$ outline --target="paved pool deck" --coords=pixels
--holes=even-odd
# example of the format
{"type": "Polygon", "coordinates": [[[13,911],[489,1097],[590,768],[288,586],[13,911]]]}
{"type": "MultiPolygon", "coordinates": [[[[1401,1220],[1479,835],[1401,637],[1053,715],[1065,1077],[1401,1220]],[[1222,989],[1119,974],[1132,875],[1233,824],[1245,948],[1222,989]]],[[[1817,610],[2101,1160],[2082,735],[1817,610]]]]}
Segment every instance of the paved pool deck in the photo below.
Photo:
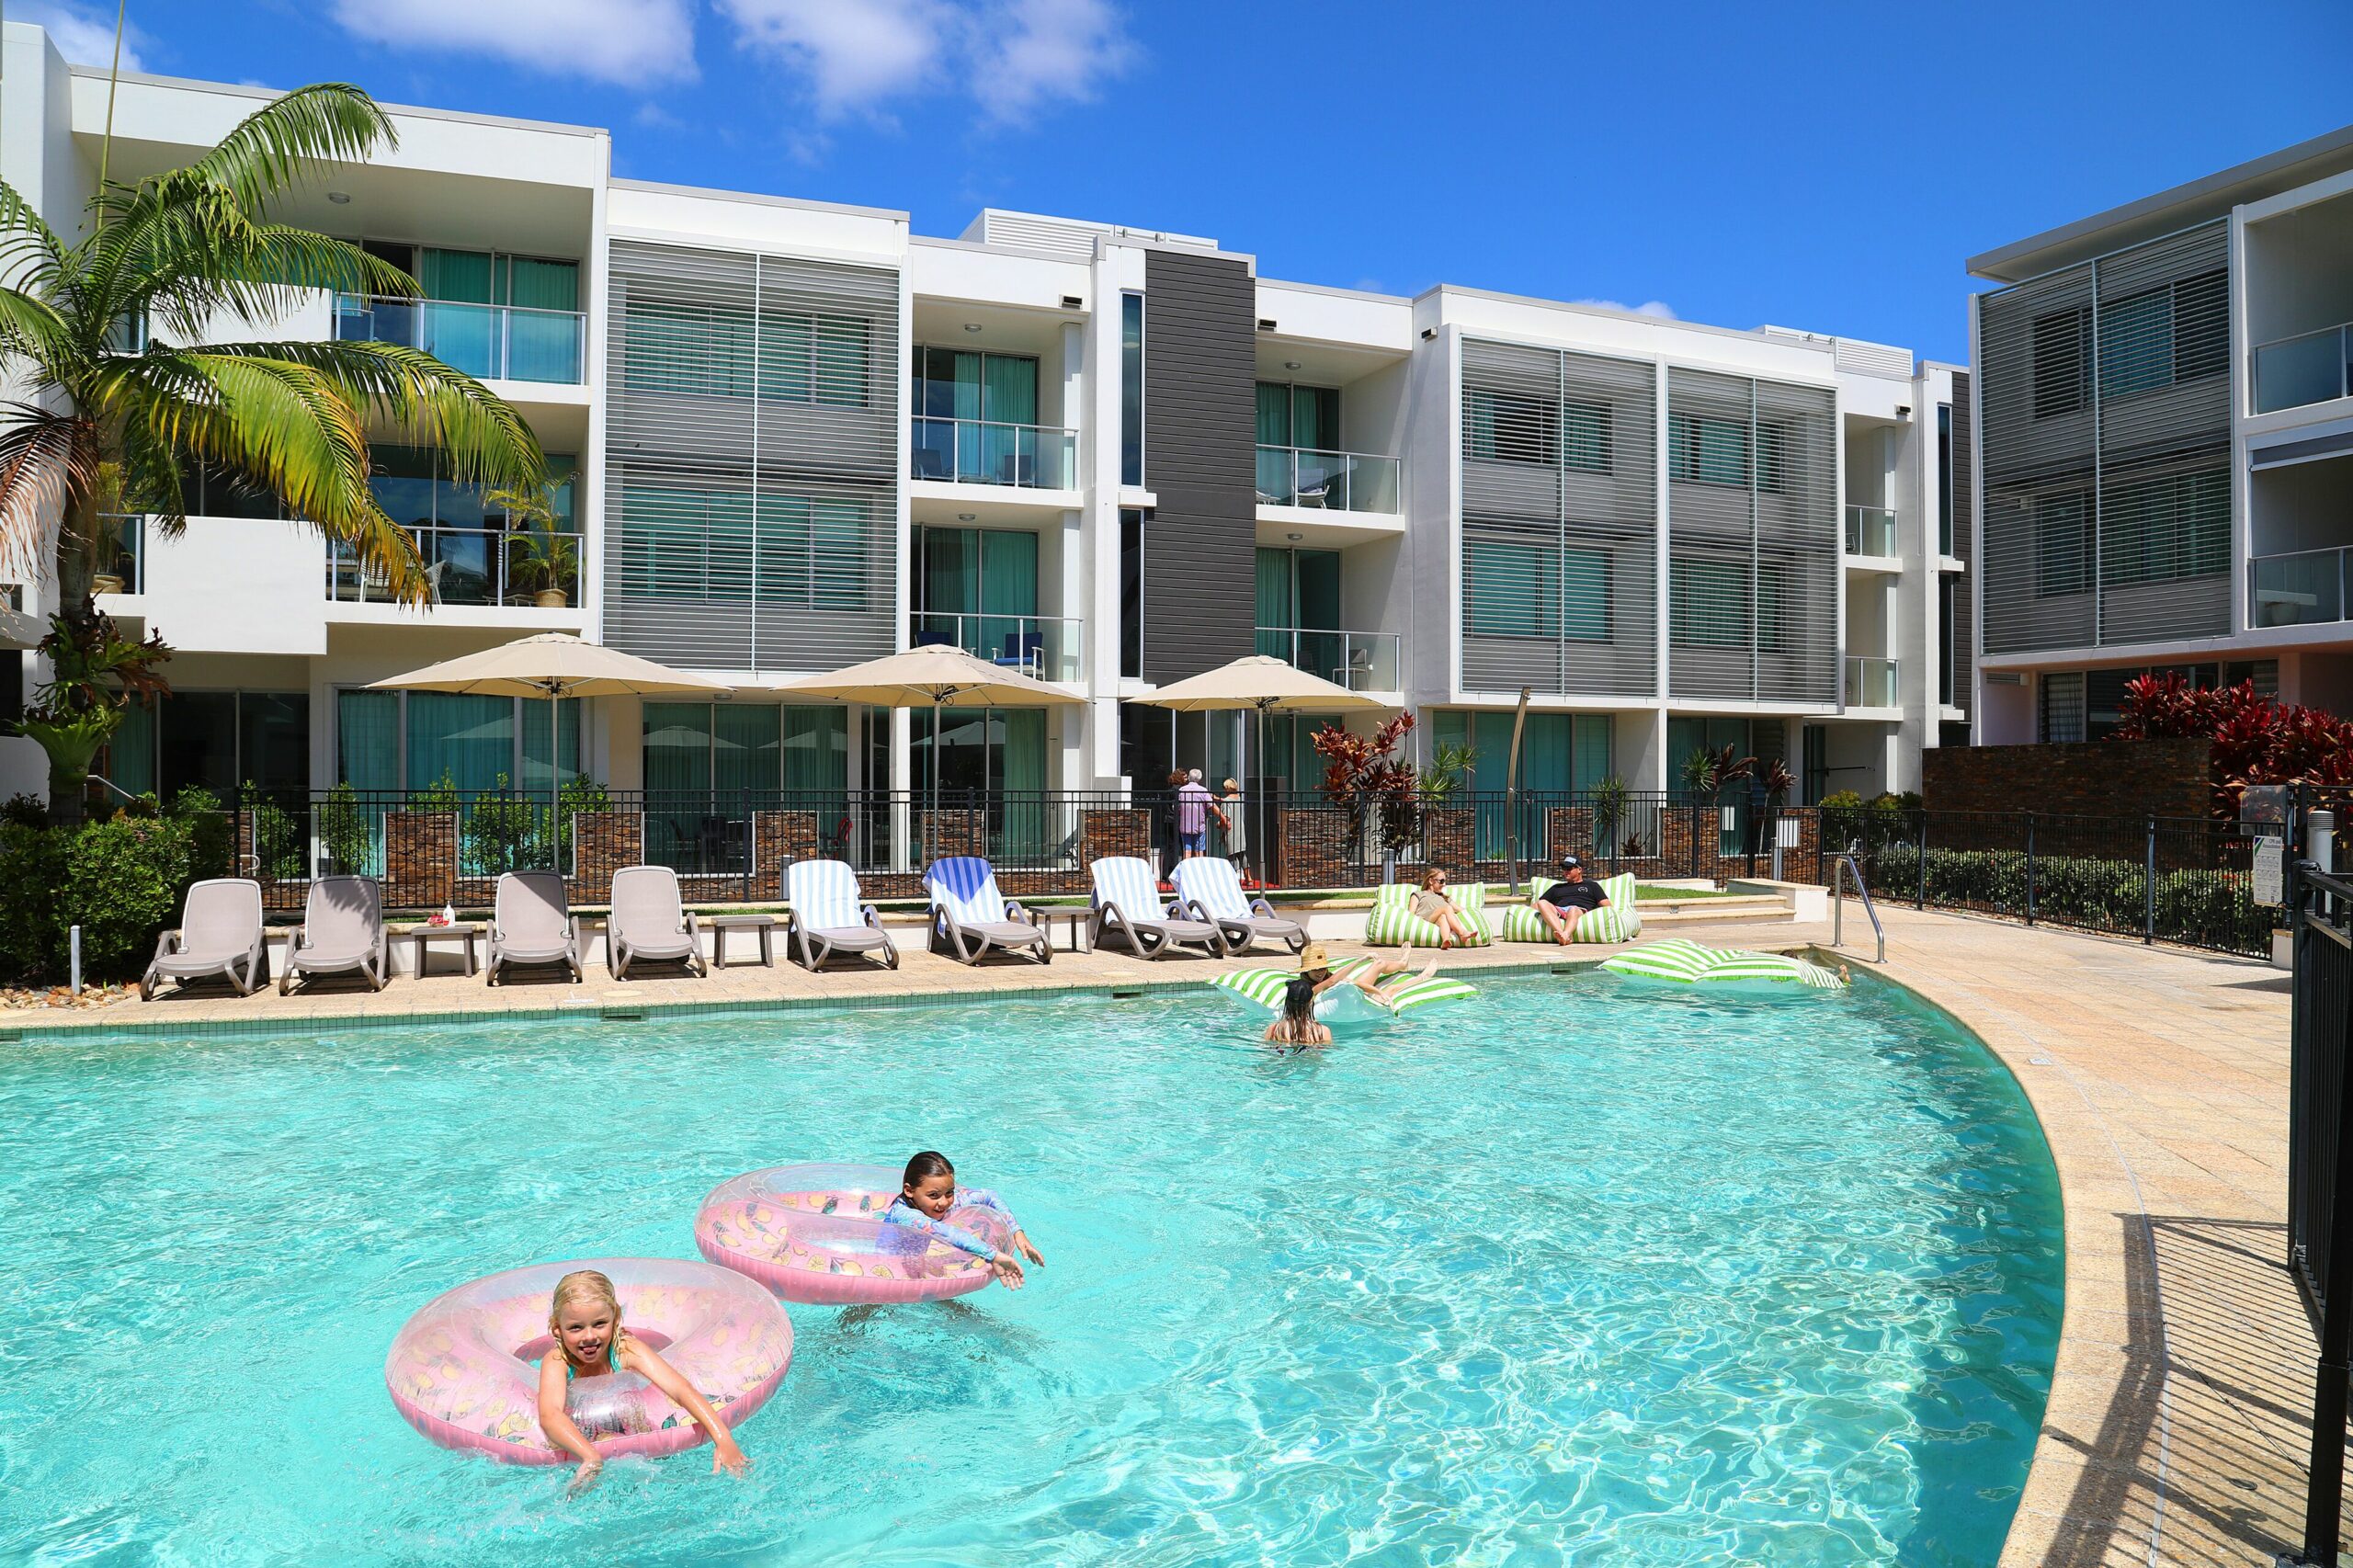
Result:
{"type": "MultiPolygon", "coordinates": [[[[1886,910],[1888,975],[1954,1014],[1987,1042],[2022,1083],[2053,1151],[2066,1208],[2066,1310],[2055,1379],[2034,1461],[2001,1562],[2019,1568],[2103,1568],[2111,1564],[2268,1564],[2299,1538],[2313,1345],[2285,1264],[2289,988],[2286,973],[2256,962],[1967,916],[1886,910]]],[[[493,991],[439,951],[432,977],[400,979],[381,994],[332,980],[289,997],[190,994],[74,1013],[0,1015],[0,1040],[95,1030],[186,1035],[345,1022],[686,1006],[706,1009],[895,1005],[1051,988],[1107,992],[1201,982],[1224,969],[1278,960],[1057,952],[1051,966],[999,957],[974,970],[904,947],[898,972],[847,961],[820,976],[783,963],[718,970],[709,981],[649,976],[618,983],[595,966],[583,985],[524,979],[493,991]]],[[[1675,930],[1713,944],[1781,949],[1828,942],[1824,926],[1730,920],[1675,930]]],[[[1450,971],[1593,962],[1614,949],[1514,946],[1448,957],[1450,971]]],[[[1850,939],[1847,962],[1868,971],[1850,939]]]]}

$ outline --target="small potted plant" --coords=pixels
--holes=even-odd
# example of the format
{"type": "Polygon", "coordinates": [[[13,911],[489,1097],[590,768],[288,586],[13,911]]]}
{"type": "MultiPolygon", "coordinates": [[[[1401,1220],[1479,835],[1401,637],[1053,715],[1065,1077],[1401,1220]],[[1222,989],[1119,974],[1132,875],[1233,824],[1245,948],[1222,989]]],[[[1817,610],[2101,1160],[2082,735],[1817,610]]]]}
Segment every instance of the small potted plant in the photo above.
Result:
{"type": "Polygon", "coordinates": [[[132,569],[119,528],[125,519],[124,470],[119,461],[106,460],[97,464],[92,480],[94,509],[99,532],[97,560],[100,563],[90,578],[91,594],[119,594],[127,591],[129,583],[125,571],[132,569]]]}
{"type": "Polygon", "coordinates": [[[538,491],[497,490],[485,494],[485,506],[503,509],[510,529],[508,579],[517,589],[530,592],[536,608],[565,609],[577,570],[577,542],[574,535],[558,530],[551,486],[538,491]]]}

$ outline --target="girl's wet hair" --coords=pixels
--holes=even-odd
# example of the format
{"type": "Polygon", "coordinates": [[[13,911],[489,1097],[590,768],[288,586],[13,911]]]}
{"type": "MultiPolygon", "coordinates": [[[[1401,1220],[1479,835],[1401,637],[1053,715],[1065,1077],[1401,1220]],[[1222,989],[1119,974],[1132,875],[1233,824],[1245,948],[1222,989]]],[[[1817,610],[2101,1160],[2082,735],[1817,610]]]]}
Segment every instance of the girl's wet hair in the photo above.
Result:
{"type": "Polygon", "coordinates": [[[1312,979],[1302,976],[1290,981],[1286,987],[1284,997],[1284,1017],[1287,1023],[1298,1025],[1313,1022],[1316,986],[1312,979]]]}
{"type": "Polygon", "coordinates": [[[567,1304],[583,1301],[601,1303],[609,1309],[614,1322],[616,1339],[620,1336],[621,1311],[615,1290],[608,1277],[600,1271],[590,1269],[572,1272],[560,1278],[553,1290],[549,1318],[550,1333],[555,1338],[558,1353],[570,1361],[571,1353],[559,1330],[559,1320],[567,1304]]]}
{"type": "Polygon", "coordinates": [[[946,1176],[952,1178],[955,1173],[952,1165],[944,1154],[932,1151],[923,1151],[915,1154],[907,1163],[903,1175],[903,1187],[912,1187],[921,1181],[934,1176],[946,1176]]]}

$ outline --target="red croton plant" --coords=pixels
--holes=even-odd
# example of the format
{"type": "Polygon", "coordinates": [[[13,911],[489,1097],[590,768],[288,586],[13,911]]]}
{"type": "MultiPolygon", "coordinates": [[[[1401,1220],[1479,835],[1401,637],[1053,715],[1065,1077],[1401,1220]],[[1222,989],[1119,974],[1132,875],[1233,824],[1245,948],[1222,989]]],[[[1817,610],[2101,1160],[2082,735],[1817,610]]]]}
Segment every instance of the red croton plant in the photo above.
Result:
{"type": "MultiPolygon", "coordinates": [[[[1378,807],[1384,843],[1392,848],[1409,844],[1418,824],[1417,795],[1418,775],[1413,764],[1398,755],[1398,747],[1415,724],[1414,714],[1403,711],[1381,725],[1370,738],[1329,723],[1310,736],[1313,750],[1328,763],[1322,789],[1327,800],[1343,808],[1378,807]]],[[[1362,830],[1360,824],[1350,833],[1353,839],[1362,830]]]]}
{"type": "Polygon", "coordinates": [[[2177,672],[2135,677],[2126,683],[2123,709],[2114,740],[2195,737],[2211,741],[2211,767],[2217,814],[2235,818],[2242,791],[2250,785],[2300,782],[2328,786],[2353,786],[2353,722],[2325,711],[2261,696],[2249,681],[2232,687],[2204,688],[2188,684],[2177,672]]]}

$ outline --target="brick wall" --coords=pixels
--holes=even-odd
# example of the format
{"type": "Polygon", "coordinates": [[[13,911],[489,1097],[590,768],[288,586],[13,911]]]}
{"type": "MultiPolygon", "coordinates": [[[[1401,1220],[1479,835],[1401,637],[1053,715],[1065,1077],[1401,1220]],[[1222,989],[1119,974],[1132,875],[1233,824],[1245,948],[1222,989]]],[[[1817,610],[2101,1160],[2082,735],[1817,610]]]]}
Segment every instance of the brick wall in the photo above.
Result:
{"type": "Polygon", "coordinates": [[[1422,818],[1425,862],[1446,869],[1451,877],[1467,878],[1474,874],[1475,837],[1475,811],[1465,808],[1427,810],[1422,818]]]}
{"type": "Polygon", "coordinates": [[[568,881],[569,897],[574,903],[591,904],[608,903],[613,871],[643,863],[643,815],[634,811],[578,812],[572,817],[574,874],[568,881]]]}
{"type": "Polygon", "coordinates": [[[821,853],[817,815],[813,810],[765,810],[754,812],[754,898],[770,900],[781,898],[783,866],[791,859],[817,857],[821,853]]]}
{"type": "Polygon", "coordinates": [[[459,843],[458,814],[453,812],[391,812],[384,817],[385,876],[381,900],[388,908],[437,908],[454,900],[459,843]]]}
{"type": "Polygon", "coordinates": [[[2200,737],[2148,741],[1935,748],[1924,752],[1924,801],[1932,811],[2033,812],[2124,818],[2167,817],[2206,818],[2211,812],[2210,743],[2200,737]]]}

